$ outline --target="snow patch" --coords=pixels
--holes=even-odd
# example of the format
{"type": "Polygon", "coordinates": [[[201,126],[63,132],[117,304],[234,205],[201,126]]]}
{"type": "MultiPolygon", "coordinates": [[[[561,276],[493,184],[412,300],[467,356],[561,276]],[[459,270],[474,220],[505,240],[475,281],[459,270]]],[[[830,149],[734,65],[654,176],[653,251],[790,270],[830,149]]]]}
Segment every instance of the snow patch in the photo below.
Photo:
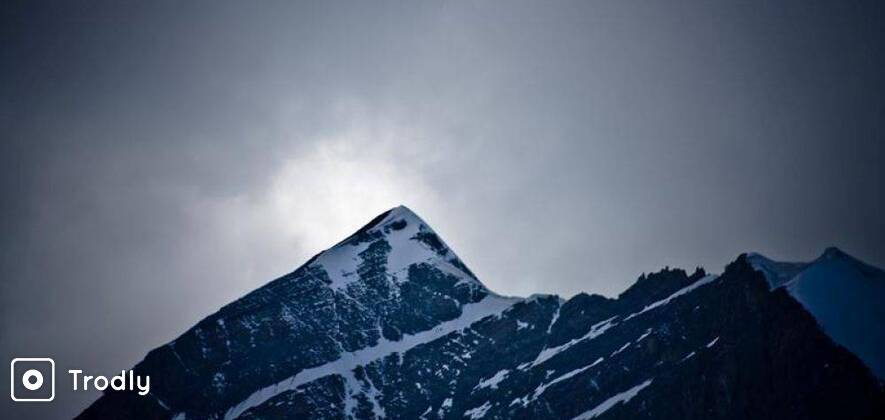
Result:
{"type": "Polygon", "coordinates": [[[561,304],[554,313],[551,320],[547,330],[547,334],[551,333],[553,327],[557,321],[560,315],[561,304]]]}
{"type": "Polygon", "coordinates": [[[708,275],[696,281],[690,285],[683,288],[672,294],[666,298],[655,302],[647,306],[640,311],[632,314],[625,318],[625,321],[631,319],[644,313],[657,308],[668,304],[673,300],[681,296],[691,292],[699,287],[712,282],[719,277],[715,275],[708,275]]]}
{"type": "Polygon", "coordinates": [[[470,419],[479,419],[484,417],[488,411],[492,406],[487,400],[484,404],[478,407],[468,410],[464,413],[465,416],[469,416],[470,419]]]}
{"type": "Polygon", "coordinates": [[[344,412],[346,417],[352,417],[357,406],[357,402],[355,397],[359,388],[359,384],[352,371],[347,371],[340,374],[345,384],[344,407],[344,412]]]}
{"type": "Polygon", "coordinates": [[[613,352],[610,356],[611,357],[612,357],[622,352],[629,347],[632,343],[633,342],[627,342],[621,347],[617,350],[613,352]]]}
{"type": "Polygon", "coordinates": [[[535,400],[551,386],[555,384],[569,379],[603,362],[604,358],[600,357],[590,365],[577,369],[576,369],[558,377],[548,383],[539,385],[535,390],[530,399],[523,399],[523,406],[526,406],[530,402],[535,400]]]}
{"type": "Polygon", "coordinates": [[[534,367],[541,364],[562,352],[567,350],[573,346],[587,340],[591,340],[603,334],[609,329],[618,324],[612,321],[618,317],[616,316],[600,322],[591,326],[590,330],[583,336],[569,341],[569,342],[553,348],[548,348],[541,351],[536,358],[528,367],[534,367]]]}
{"type": "Polygon", "coordinates": [[[446,398],[442,403],[440,407],[437,411],[437,416],[440,418],[444,417],[445,412],[452,406],[453,402],[452,398],[446,398]]]}
{"type": "Polygon", "coordinates": [[[313,262],[311,266],[317,266],[323,269],[327,274],[331,282],[330,287],[334,290],[340,290],[345,288],[350,283],[358,279],[357,270],[363,259],[358,255],[366,250],[372,243],[368,241],[356,245],[346,244],[340,244],[320,254],[313,262]]]}
{"type": "Polygon", "coordinates": [[[652,379],[649,379],[644,382],[628,390],[615,395],[602,402],[594,408],[577,416],[572,420],[585,420],[594,418],[601,415],[613,407],[619,404],[628,402],[633,398],[641,391],[652,383],[652,379]]]}
{"type": "Polygon", "coordinates": [[[506,378],[510,371],[506,369],[499,371],[489,378],[480,381],[479,384],[474,387],[474,390],[486,388],[497,389],[499,383],[506,378]]]}
{"type": "Polygon", "coordinates": [[[372,407],[375,418],[386,418],[386,413],[384,409],[379,402],[379,400],[382,394],[375,386],[368,375],[365,375],[364,380],[368,386],[368,389],[366,390],[366,394],[372,404],[372,407]]]}

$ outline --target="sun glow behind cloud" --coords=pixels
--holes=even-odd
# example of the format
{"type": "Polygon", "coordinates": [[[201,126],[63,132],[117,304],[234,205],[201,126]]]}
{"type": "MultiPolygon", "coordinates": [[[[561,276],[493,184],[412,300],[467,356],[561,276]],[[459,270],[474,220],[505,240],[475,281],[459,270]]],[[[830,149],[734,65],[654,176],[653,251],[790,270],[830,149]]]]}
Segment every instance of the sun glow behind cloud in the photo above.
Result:
{"type": "Polygon", "coordinates": [[[340,137],[317,143],[316,148],[311,153],[291,159],[284,164],[270,186],[266,205],[283,233],[299,243],[299,247],[318,251],[327,248],[356,230],[371,217],[399,204],[418,205],[431,199],[434,195],[417,174],[404,171],[404,165],[398,165],[396,161],[401,158],[388,146],[402,142],[389,143],[386,139],[373,140],[370,133],[357,131],[347,133],[340,137]]]}
{"type": "Polygon", "coordinates": [[[311,257],[348,236],[376,215],[402,203],[419,211],[432,207],[440,199],[421,172],[428,159],[414,146],[422,137],[421,132],[385,118],[369,117],[364,113],[350,112],[338,129],[303,143],[308,146],[291,153],[268,178],[264,188],[254,193],[221,200],[207,199],[194,215],[213,214],[214,231],[225,231],[217,243],[238,244],[236,248],[226,250],[227,254],[240,262],[238,279],[231,279],[235,293],[246,292],[274,277],[293,269],[311,257]]]}

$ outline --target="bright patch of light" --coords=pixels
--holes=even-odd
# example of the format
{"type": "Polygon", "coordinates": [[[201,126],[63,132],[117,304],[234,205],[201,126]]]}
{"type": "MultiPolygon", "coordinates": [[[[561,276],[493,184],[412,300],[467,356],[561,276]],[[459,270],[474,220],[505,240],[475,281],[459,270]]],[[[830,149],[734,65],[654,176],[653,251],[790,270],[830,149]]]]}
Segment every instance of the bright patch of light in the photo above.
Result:
{"type": "Polygon", "coordinates": [[[372,151],[366,151],[345,140],[331,143],[322,142],[312,153],[300,158],[293,159],[285,164],[274,181],[270,193],[270,205],[276,219],[280,221],[279,227],[307,248],[319,251],[344,238],[364,224],[372,217],[392,207],[402,204],[414,206],[416,202],[425,201],[430,194],[418,178],[401,172],[396,163],[372,151]]]}

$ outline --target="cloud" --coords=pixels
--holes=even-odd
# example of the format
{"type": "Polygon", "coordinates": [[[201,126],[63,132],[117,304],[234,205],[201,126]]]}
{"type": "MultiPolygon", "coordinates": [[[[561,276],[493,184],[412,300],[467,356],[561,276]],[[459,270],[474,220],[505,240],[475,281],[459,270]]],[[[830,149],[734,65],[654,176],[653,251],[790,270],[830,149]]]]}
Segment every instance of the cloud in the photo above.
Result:
{"type": "Polygon", "coordinates": [[[304,145],[299,151],[282,160],[263,183],[236,195],[217,196],[213,195],[199,196],[186,207],[192,220],[210,220],[204,232],[218,232],[217,244],[231,244],[228,251],[249,268],[237,289],[248,290],[258,285],[253,282],[264,275],[266,280],[295,268],[311,256],[333,245],[355,231],[375,215],[402,203],[417,209],[434,207],[443,197],[431,185],[422,169],[432,160],[419,143],[423,136],[421,132],[391,118],[365,112],[349,106],[337,129],[328,130],[312,138],[297,139],[304,145]]]}
{"type": "Polygon", "coordinates": [[[315,142],[309,153],[285,161],[273,179],[259,210],[259,214],[266,214],[280,232],[308,249],[319,251],[343,238],[366,222],[367,218],[400,204],[419,206],[439,199],[439,195],[432,191],[420,171],[414,170],[421,157],[401,147],[417,140],[415,132],[385,121],[375,124],[358,124],[315,142]]]}

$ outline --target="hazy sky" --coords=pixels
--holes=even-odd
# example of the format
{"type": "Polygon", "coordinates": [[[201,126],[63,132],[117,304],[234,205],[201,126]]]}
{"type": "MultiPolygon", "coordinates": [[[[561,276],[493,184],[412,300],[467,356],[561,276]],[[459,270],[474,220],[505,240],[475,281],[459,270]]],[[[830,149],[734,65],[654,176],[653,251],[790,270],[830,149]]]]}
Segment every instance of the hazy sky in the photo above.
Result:
{"type": "MultiPolygon", "coordinates": [[[[134,2],[40,5],[25,0],[0,5],[0,314],[0,355],[54,357],[60,367],[107,374],[130,366],[224,304],[294,268],[388,208],[404,203],[428,221],[490,289],[505,294],[596,292],[614,297],[641,274],[667,265],[718,271],[741,252],[755,250],[776,258],[810,260],[831,244],[877,266],[885,266],[885,29],[882,3],[831,1],[640,2],[619,0],[567,2],[349,2],[259,3],[181,2],[148,5],[134,2]]],[[[71,417],[96,395],[65,393],[63,384],[56,402],[44,407],[15,407],[5,397],[0,417],[71,417]]]]}

